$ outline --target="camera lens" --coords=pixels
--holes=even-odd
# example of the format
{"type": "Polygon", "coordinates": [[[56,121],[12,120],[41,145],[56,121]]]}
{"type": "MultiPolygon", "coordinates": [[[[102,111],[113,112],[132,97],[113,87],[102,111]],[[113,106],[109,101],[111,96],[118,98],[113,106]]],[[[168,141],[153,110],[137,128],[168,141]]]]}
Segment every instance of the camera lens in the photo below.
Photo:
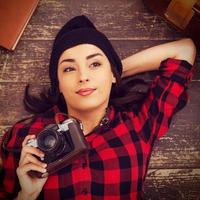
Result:
{"type": "Polygon", "coordinates": [[[38,147],[45,152],[47,152],[51,151],[52,153],[56,150],[59,145],[61,145],[60,142],[61,142],[58,138],[58,136],[56,132],[52,130],[46,130],[44,131],[39,134],[37,139],[38,143],[38,147]]]}
{"type": "Polygon", "coordinates": [[[45,144],[46,148],[49,148],[47,149],[54,147],[56,143],[56,138],[52,135],[47,135],[47,136],[44,141],[44,146],[45,144]]]}
{"type": "Polygon", "coordinates": [[[38,148],[44,152],[45,154],[45,162],[49,163],[61,158],[68,153],[72,151],[73,145],[70,134],[67,132],[61,132],[57,131],[57,126],[49,126],[49,127],[45,129],[38,134],[37,139],[38,148]]]}

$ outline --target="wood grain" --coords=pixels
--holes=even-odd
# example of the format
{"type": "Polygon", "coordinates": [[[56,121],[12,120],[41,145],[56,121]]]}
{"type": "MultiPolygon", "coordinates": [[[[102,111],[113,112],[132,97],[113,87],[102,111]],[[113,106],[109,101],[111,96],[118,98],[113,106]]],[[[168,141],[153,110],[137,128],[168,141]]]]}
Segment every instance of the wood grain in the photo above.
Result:
{"type": "Polygon", "coordinates": [[[66,2],[65,0],[55,0],[47,1],[49,0],[44,0],[39,2],[40,3],[36,11],[35,16],[31,20],[23,35],[22,40],[27,40],[32,39],[41,40],[52,39],[55,35],[60,27],[68,21],[71,17],[83,14],[89,16],[98,28],[106,34],[110,38],[129,38],[137,40],[140,39],[170,39],[178,37],[178,31],[173,31],[169,26],[154,14],[148,12],[144,6],[141,0],[128,0],[124,1],[120,0],[111,0],[108,2],[107,0],[95,1],[88,0],[80,1],[81,0],[76,1],[70,0],[66,2]]]}
{"type": "Polygon", "coordinates": [[[190,200],[199,200],[200,198],[200,189],[199,191],[200,185],[200,169],[161,169],[151,170],[152,169],[148,170],[148,174],[146,179],[144,189],[145,187],[145,198],[143,199],[150,199],[155,200],[153,199],[176,200],[181,200],[185,199],[190,200]]]}
{"type": "MultiPolygon", "coordinates": [[[[95,0],[75,0],[41,0],[34,14],[24,32],[14,52],[10,52],[4,49],[0,49],[0,137],[17,121],[29,115],[23,108],[22,102],[25,85],[30,82],[33,93],[38,94],[42,87],[48,87],[49,83],[48,72],[48,65],[53,39],[61,26],[73,16],[85,14],[93,21],[98,29],[106,34],[119,54],[122,59],[145,48],[169,41],[181,38],[181,34],[167,25],[164,21],[154,14],[149,12],[143,4],[142,0],[103,0],[99,1],[95,0]]],[[[156,143],[153,150],[145,183],[145,199],[156,199],[177,200],[181,199],[196,200],[200,200],[200,120],[199,116],[200,110],[200,53],[198,50],[195,65],[195,72],[192,83],[190,84],[188,92],[190,97],[187,106],[175,116],[172,122],[171,127],[167,134],[156,143]]],[[[139,74],[135,77],[141,77],[147,80],[152,80],[155,74],[155,72],[139,74]]]]}

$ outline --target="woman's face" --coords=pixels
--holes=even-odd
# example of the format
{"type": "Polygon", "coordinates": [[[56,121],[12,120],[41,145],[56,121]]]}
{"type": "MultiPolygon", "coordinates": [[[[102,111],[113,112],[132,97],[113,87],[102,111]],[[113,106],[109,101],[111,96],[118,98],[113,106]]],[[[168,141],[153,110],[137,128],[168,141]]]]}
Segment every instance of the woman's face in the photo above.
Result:
{"type": "Polygon", "coordinates": [[[59,88],[65,99],[67,106],[68,111],[74,110],[83,111],[100,108],[100,107],[104,108],[108,107],[109,97],[112,85],[115,81],[111,68],[109,61],[101,49],[100,49],[94,45],[88,44],[81,44],[66,50],[62,54],[59,59],[58,66],[58,72],[59,88]]]}

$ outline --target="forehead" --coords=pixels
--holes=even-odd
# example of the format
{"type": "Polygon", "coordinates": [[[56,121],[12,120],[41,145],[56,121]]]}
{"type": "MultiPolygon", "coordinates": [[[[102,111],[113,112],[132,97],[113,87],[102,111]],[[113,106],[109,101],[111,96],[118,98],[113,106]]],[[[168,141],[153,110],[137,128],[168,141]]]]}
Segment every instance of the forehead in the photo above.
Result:
{"type": "Polygon", "coordinates": [[[99,53],[103,55],[103,57],[106,57],[103,51],[98,47],[92,44],[81,44],[70,48],[66,50],[61,54],[60,58],[67,57],[72,57],[74,58],[82,56],[85,57],[92,54],[97,53],[99,53]]]}

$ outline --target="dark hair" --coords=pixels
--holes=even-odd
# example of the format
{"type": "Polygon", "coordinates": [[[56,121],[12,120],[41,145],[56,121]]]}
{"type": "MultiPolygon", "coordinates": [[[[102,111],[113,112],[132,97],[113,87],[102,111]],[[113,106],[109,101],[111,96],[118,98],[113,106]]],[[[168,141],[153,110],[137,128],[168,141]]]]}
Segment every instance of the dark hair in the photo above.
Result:
{"type": "MultiPolygon", "coordinates": [[[[110,96],[110,98],[109,105],[113,105],[116,109],[120,110],[125,109],[133,109],[137,112],[141,105],[142,104],[147,92],[147,83],[142,79],[135,79],[134,77],[130,77],[123,79],[121,79],[120,75],[116,68],[111,66],[111,68],[114,75],[116,79],[116,83],[112,85],[110,96]],[[143,87],[143,91],[140,91],[141,87],[138,86],[146,86],[144,87],[143,87]]],[[[40,92],[39,96],[32,95],[29,90],[30,88],[29,84],[28,84],[25,89],[24,97],[23,101],[25,110],[29,112],[29,113],[38,114],[42,113],[46,111],[55,105],[57,105],[62,112],[67,112],[67,109],[64,97],[63,96],[59,91],[59,89],[57,86],[56,91],[50,87],[49,89],[44,89],[40,92]]]]}

